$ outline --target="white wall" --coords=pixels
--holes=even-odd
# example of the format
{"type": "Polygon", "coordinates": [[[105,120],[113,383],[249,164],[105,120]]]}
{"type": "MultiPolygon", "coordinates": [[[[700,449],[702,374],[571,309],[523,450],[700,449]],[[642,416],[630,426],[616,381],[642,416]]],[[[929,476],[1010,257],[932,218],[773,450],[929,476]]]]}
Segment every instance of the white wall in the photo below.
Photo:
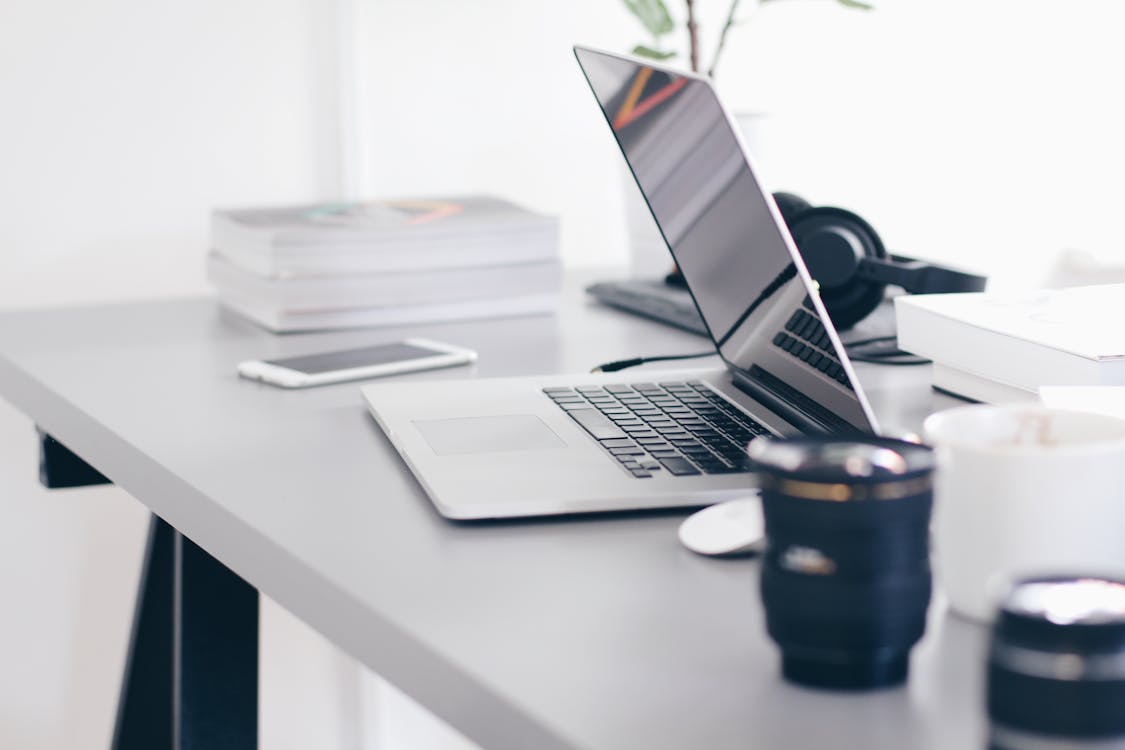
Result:
{"type": "Polygon", "coordinates": [[[578,41],[617,50],[633,41],[635,25],[621,3],[604,0],[573,0],[561,3],[491,0],[468,3],[455,0],[368,0],[364,5],[366,62],[361,83],[369,140],[362,171],[364,187],[372,195],[413,195],[483,191],[496,192],[540,210],[561,214],[564,254],[573,265],[624,263],[625,251],[621,198],[621,159],[587,89],[569,47],[578,41]]]}
{"type": "Polygon", "coordinates": [[[0,205],[7,207],[0,222],[0,306],[197,292],[203,289],[201,255],[206,245],[208,210],[215,204],[312,199],[332,195],[336,188],[333,40],[332,8],[308,0],[163,2],[57,0],[40,3],[4,3],[0,8],[0,100],[4,122],[0,142],[0,205]]]}
{"type": "Polygon", "coordinates": [[[743,98],[778,111],[785,132],[770,160],[780,179],[818,201],[838,202],[870,216],[892,248],[984,268],[1003,286],[1036,282],[1063,248],[1082,248],[1116,263],[1125,263],[1125,248],[1116,229],[1125,151],[1122,143],[1125,109],[1115,93],[1125,57],[1118,33],[1125,23],[1125,6],[1093,0],[1058,3],[1041,0],[881,0],[875,13],[855,13],[813,2],[782,2],[766,7],[732,55],[726,72],[773,71],[751,76],[740,90],[723,89],[732,100],[743,98]]]}
{"type": "MultiPolygon", "coordinates": [[[[772,114],[764,158],[771,184],[867,214],[892,248],[981,267],[1014,279],[1034,278],[1062,248],[1079,247],[1114,260],[1123,251],[1114,231],[1125,112],[1114,92],[1125,55],[1115,36],[1125,21],[1125,7],[1102,0],[992,0],[881,0],[873,13],[849,11],[828,0],[774,0],[732,33],[717,82],[734,110],[762,109],[772,114]]],[[[92,4],[60,0],[41,4],[6,4],[0,11],[0,83],[5,125],[0,144],[0,199],[12,208],[0,223],[0,306],[186,292],[204,289],[199,259],[206,242],[206,213],[212,205],[324,198],[339,195],[336,5],[304,1],[176,4],[115,0],[92,4]]],[[[515,0],[340,0],[358,16],[360,100],[358,172],[367,195],[399,195],[484,190],[499,192],[563,216],[564,250],[571,264],[621,263],[625,256],[621,163],[568,50],[575,41],[624,50],[646,36],[617,1],[595,0],[550,3],[515,0]]],[[[704,41],[713,40],[726,2],[701,2],[704,41]]]]}
{"type": "MultiPolygon", "coordinates": [[[[1117,37],[1125,22],[1125,6],[1098,0],[1061,3],[1042,0],[876,0],[875,12],[849,11],[828,0],[775,0],[733,32],[716,80],[732,110],[764,110],[771,114],[763,157],[772,186],[805,194],[813,201],[850,207],[871,219],[891,249],[983,269],[1009,285],[1038,282],[1060,250],[1073,246],[1125,264],[1125,249],[1116,234],[1117,180],[1125,169],[1125,110],[1115,92],[1125,52],[1117,37]]],[[[564,249],[572,264],[624,261],[620,158],[567,49],[575,40],[622,51],[646,36],[616,1],[586,0],[563,3],[437,0],[369,0],[365,6],[369,43],[366,88],[370,142],[364,171],[365,187],[374,194],[494,189],[564,216],[564,249]]],[[[714,39],[727,3],[700,1],[704,42],[714,39]]]]}
{"type": "MultiPolygon", "coordinates": [[[[622,163],[568,50],[575,41],[624,51],[645,36],[615,0],[532,2],[525,0],[256,0],[172,2],[54,0],[0,5],[0,255],[0,308],[201,292],[207,213],[211,206],[336,198],[351,175],[371,196],[494,191],[562,216],[566,259],[574,265],[622,263],[625,257],[622,163]],[[339,8],[358,19],[348,39],[360,41],[358,120],[342,124],[337,117],[338,58],[350,48],[336,36],[339,8]],[[356,143],[340,143],[341,124],[355,126],[356,143]],[[356,162],[338,161],[351,148],[356,162]]],[[[731,108],[771,113],[762,155],[771,184],[868,215],[892,248],[982,268],[1007,285],[1037,282],[1063,247],[1081,248],[1125,265],[1116,227],[1125,162],[1125,109],[1118,104],[1125,8],[1105,0],[877,0],[875,13],[846,11],[828,0],[776,0],[734,33],[717,81],[731,108]]],[[[0,403],[0,575],[10,603],[0,623],[0,747],[105,747],[144,524],[141,507],[115,488],[46,494],[32,482],[32,425],[0,403]]],[[[439,747],[458,744],[392,691],[361,687],[349,661],[267,603],[262,648],[286,650],[292,660],[271,664],[263,690],[264,747],[439,747]],[[372,693],[391,715],[370,717],[372,693]]],[[[726,3],[701,0],[705,36],[712,35],[726,3]]]]}

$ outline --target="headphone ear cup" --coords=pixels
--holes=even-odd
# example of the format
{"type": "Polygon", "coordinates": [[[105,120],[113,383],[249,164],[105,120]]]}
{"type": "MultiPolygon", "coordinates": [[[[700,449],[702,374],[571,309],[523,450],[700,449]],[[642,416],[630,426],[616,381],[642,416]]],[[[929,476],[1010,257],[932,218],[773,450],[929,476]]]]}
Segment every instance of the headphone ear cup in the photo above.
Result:
{"type": "Polygon", "coordinates": [[[836,207],[815,207],[799,212],[788,223],[791,234],[809,269],[810,275],[818,282],[821,298],[836,328],[840,330],[849,329],[873,311],[883,301],[886,284],[856,278],[856,273],[864,257],[885,258],[888,253],[874,228],[857,214],[836,207]]]}
{"type": "Polygon", "coordinates": [[[787,226],[791,224],[793,219],[799,214],[811,208],[811,204],[801,197],[795,194],[786,192],[774,192],[772,196],[787,226]]]}

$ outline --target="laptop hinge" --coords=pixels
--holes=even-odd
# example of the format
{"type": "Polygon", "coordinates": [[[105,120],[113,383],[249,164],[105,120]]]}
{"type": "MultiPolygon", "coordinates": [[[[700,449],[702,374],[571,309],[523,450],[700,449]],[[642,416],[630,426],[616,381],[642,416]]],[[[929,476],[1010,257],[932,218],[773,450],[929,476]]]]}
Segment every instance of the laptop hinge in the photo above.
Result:
{"type": "Polygon", "coordinates": [[[759,378],[755,378],[753,369],[750,373],[732,369],[731,374],[735,386],[773,411],[804,433],[848,434],[861,432],[858,428],[833,414],[829,413],[821,407],[803,410],[770,389],[765,387],[759,378]]]}

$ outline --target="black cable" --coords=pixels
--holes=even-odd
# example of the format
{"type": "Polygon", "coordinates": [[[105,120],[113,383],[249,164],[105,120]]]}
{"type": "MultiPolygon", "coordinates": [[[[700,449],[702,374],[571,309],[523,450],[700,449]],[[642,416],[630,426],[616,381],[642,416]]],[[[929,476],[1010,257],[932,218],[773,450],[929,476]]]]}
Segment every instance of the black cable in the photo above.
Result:
{"type": "Polygon", "coordinates": [[[596,367],[591,370],[592,373],[606,373],[613,372],[651,362],[699,358],[717,355],[719,353],[715,350],[698,353],[683,355],[671,355],[648,357],[641,357],[630,359],[611,362],[596,367]]]}
{"type": "MultiPolygon", "coordinates": [[[[920,358],[907,360],[894,358],[916,356],[899,349],[852,354],[852,350],[870,344],[896,340],[896,335],[886,335],[846,343],[845,348],[848,352],[850,361],[893,366],[913,366],[929,364],[931,360],[920,358]]],[[[699,358],[717,355],[716,350],[684,355],[669,355],[649,357],[640,357],[610,362],[593,368],[591,373],[610,373],[652,362],[699,358]]]]}
{"type": "Polygon", "coordinates": [[[926,364],[931,362],[931,360],[904,352],[888,352],[886,353],[859,353],[853,356],[849,354],[849,358],[853,358],[857,357],[866,360],[876,361],[876,363],[883,362],[908,361],[919,364],[926,364]]]}
{"type": "Polygon", "coordinates": [[[887,341],[895,340],[898,336],[894,335],[885,335],[854,341],[844,342],[845,347],[848,348],[856,347],[887,341]]]}
{"type": "Polygon", "coordinates": [[[849,360],[853,362],[864,362],[878,365],[899,366],[916,366],[930,364],[932,360],[918,358],[914,360],[897,360],[885,358],[876,358],[861,356],[855,356],[849,355],[849,360]]]}
{"type": "Polygon", "coordinates": [[[881,365],[904,366],[912,366],[929,364],[930,360],[915,355],[897,348],[880,349],[869,345],[898,340],[896,335],[886,335],[848,342],[844,345],[850,359],[854,362],[862,362],[881,365]],[[867,350],[862,349],[869,346],[867,350]]]}

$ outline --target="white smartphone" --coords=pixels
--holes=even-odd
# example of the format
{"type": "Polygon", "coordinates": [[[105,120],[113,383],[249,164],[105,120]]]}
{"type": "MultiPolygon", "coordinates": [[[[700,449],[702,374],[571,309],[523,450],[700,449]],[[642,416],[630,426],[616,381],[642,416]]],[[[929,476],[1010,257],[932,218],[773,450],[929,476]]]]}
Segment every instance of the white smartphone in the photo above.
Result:
{"type": "Polygon", "coordinates": [[[396,342],[361,348],[269,360],[250,360],[238,364],[238,372],[241,376],[286,388],[300,388],[452,366],[474,362],[478,356],[471,350],[423,339],[412,338],[396,342]]]}

